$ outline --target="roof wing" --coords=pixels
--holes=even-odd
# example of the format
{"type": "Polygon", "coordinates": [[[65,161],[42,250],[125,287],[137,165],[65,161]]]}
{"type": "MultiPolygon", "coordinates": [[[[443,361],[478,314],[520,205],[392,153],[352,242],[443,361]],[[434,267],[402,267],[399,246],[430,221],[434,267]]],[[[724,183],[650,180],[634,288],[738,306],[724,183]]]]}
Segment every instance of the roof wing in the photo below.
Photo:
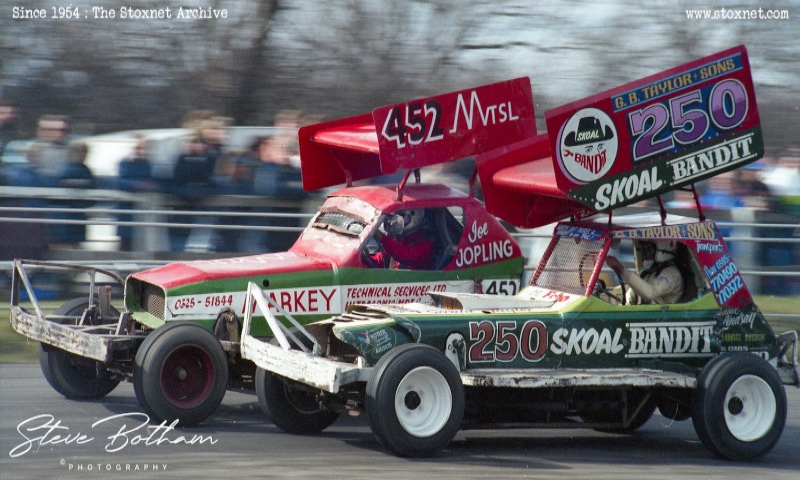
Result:
{"type": "Polygon", "coordinates": [[[545,112],[557,185],[572,198],[597,212],[622,207],[737,168],[763,157],[764,149],[754,88],[746,48],[740,45],[573,103],[545,112]]]}
{"type": "Polygon", "coordinates": [[[518,227],[531,228],[555,222],[565,218],[582,216],[593,212],[558,188],[556,184],[549,141],[546,133],[476,157],[476,161],[486,209],[494,215],[518,227]]]}
{"type": "Polygon", "coordinates": [[[372,113],[303,127],[299,131],[299,140],[303,186],[308,191],[392,173],[402,169],[409,170],[465,158],[537,135],[531,86],[529,77],[515,79],[375,109],[372,113]]]}
{"type": "Polygon", "coordinates": [[[480,155],[476,158],[487,210],[518,227],[531,228],[560,220],[614,209],[665,193],[742,166],[763,157],[764,148],[750,67],[745,46],[737,46],[544,113],[549,133],[480,155]]]}

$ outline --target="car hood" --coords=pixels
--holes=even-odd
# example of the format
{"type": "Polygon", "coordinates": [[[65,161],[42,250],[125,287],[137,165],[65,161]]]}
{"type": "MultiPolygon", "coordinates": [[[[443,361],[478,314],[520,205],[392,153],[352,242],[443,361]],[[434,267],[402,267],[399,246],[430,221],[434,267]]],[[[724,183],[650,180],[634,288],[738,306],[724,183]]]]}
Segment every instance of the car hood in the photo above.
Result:
{"type": "Polygon", "coordinates": [[[316,271],[334,269],[330,260],[316,259],[308,256],[290,252],[282,252],[240,257],[170,263],[166,265],[132,274],[133,278],[168,289],[189,284],[209,281],[261,275],[316,271]]]}

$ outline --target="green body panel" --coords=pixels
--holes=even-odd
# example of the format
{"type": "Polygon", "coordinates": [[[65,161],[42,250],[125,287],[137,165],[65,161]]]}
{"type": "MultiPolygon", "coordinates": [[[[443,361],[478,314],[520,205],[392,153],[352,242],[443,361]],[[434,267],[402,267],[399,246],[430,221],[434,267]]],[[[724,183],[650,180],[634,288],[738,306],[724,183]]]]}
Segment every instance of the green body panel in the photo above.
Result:
{"type": "Polygon", "coordinates": [[[454,311],[440,310],[433,313],[391,313],[386,322],[370,322],[363,324],[337,324],[333,333],[342,340],[356,347],[370,365],[376,363],[383,354],[400,344],[419,341],[445,352],[449,336],[456,333],[464,339],[459,361],[463,368],[528,368],[651,368],[688,373],[700,368],[714,356],[727,351],[747,351],[756,353],[769,360],[775,358],[779,352],[773,332],[755,305],[740,309],[721,309],[710,293],[689,303],[678,305],[614,306],[594,297],[583,297],[560,311],[454,311]]]}

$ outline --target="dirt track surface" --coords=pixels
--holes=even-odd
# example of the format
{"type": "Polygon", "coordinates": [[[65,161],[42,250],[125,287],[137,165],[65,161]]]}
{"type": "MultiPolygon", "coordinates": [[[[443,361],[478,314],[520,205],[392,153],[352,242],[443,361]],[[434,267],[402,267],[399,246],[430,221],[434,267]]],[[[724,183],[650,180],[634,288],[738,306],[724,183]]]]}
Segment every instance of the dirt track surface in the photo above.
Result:
{"type": "Polygon", "coordinates": [[[145,426],[131,385],[125,382],[101,402],[80,402],[63,399],[46,383],[37,364],[12,365],[3,363],[0,367],[0,479],[41,478],[83,479],[88,478],[232,478],[407,479],[412,478],[455,479],[574,478],[611,480],[657,478],[754,479],[797,479],[800,475],[800,458],[795,447],[800,444],[800,390],[788,387],[789,417],[784,434],[775,449],[760,463],[736,463],[716,459],[699,442],[690,421],[674,423],[656,414],[635,436],[606,435],[589,430],[513,430],[461,431],[451,445],[436,458],[406,460],[387,454],[374,439],[364,418],[343,418],[320,435],[305,437],[284,434],[265,419],[254,396],[229,392],[217,413],[197,428],[171,430],[145,426]]]}

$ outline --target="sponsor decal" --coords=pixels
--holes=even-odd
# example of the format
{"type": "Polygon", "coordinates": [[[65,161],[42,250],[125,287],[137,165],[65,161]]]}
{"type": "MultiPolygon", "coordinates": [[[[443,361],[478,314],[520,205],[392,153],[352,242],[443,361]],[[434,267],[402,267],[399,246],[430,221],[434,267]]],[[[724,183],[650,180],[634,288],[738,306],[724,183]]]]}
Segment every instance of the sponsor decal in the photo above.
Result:
{"type": "Polygon", "coordinates": [[[627,333],[621,328],[610,329],[580,328],[560,328],[553,333],[549,350],[554,354],[569,355],[618,354],[627,347],[626,358],[686,357],[699,357],[712,356],[711,345],[711,337],[716,322],[705,322],[655,323],[633,323],[627,324],[629,338],[622,338],[627,333]]]}
{"type": "Polygon", "coordinates": [[[445,283],[416,283],[412,284],[368,285],[357,285],[349,286],[344,288],[345,300],[345,308],[353,304],[401,304],[421,302],[431,299],[427,298],[428,291],[437,292],[443,292],[448,290],[448,285],[445,283]]]}
{"type": "Polygon", "coordinates": [[[744,311],[737,309],[726,309],[722,311],[723,315],[722,325],[727,328],[742,326],[746,326],[751,329],[757,317],[756,311],[744,311]]]}
{"type": "Polygon", "coordinates": [[[657,226],[637,229],[614,231],[614,238],[644,239],[653,238],[680,238],[691,239],[712,240],[717,239],[716,230],[713,223],[709,222],[700,223],[677,225],[657,226]]]}
{"type": "Polygon", "coordinates": [[[720,77],[742,68],[742,58],[740,53],[672,76],[664,78],[629,91],[611,98],[614,112],[630,108],[642,103],[686,89],[700,83],[720,77]]]}
{"type": "Polygon", "coordinates": [[[596,190],[595,201],[592,207],[596,210],[600,211],[619,206],[625,205],[639,198],[649,196],[662,189],[664,185],[664,181],[659,178],[659,174],[658,165],[640,170],[630,174],[624,174],[606,183],[601,184],[596,190]]]}
{"type": "Polygon", "coordinates": [[[724,248],[722,244],[718,243],[711,243],[699,242],[696,246],[696,251],[699,253],[703,252],[704,253],[720,254],[724,252],[724,248]]]}
{"type": "Polygon", "coordinates": [[[733,138],[712,146],[684,156],[678,157],[667,162],[671,169],[672,177],[671,184],[676,185],[693,182],[699,178],[704,178],[718,171],[727,170],[734,166],[752,161],[760,157],[760,152],[753,149],[755,135],[751,132],[745,135],[733,138]]]}
{"type": "Polygon", "coordinates": [[[601,178],[610,170],[616,159],[618,144],[618,138],[615,125],[606,113],[596,108],[586,108],[575,112],[563,126],[559,134],[558,145],[558,160],[563,172],[575,183],[588,183],[601,178]]]}
{"type": "Polygon", "coordinates": [[[398,104],[374,109],[372,116],[377,132],[380,152],[381,172],[390,174],[400,168],[416,168],[474,155],[536,136],[536,125],[530,79],[525,77],[398,104]]]}
{"type": "Polygon", "coordinates": [[[503,260],[512,257],[514,253],[514,246],[510,240],[501,240],[487,241],[489,237],[488,222],[478,226],[477,221],[473,221],[467,237],[470,245],[464,247],[459,249],[456,256],[456,267],[461,268],[503,260]]]}
{"type": "Polygon", "coordinates": [[[396,336],[394,331],[384,327],[366,331],[361,333],[359,337],[361,341],[360,350],[366,355],[371,357],[384,353],[392,348],[396,345],[396,336]]]}
{"type": "Polygon", "coordinates": [[[704,266],[703,269],[709,280],[711,289],[720,305],[725,305],[741,291],[746,288],[737,267],[729,253],[725,253],[710,266],[704,266]]]}
{"type": "Polygon", "coordinates": [[[627,324],[630,334],[630,344],[625,358],[659,358],[667,357],[672,358],[709,357],[714,355],[711,349],[711,338],[714,331],[715,321],[707,322],[645,323],[633,323],[627,324]]]}
{"type": "Polygon", "coordinates": [[[560,328],[553,333],[550,349],[553,353],[567,355],[614,354],[621,352],[624,348],[622,337],[623,330],[619,328],[612,330],[606,328],[599,330],[593,328],[585,329],[587,328],[575,329],[560,328]]]}
{"type": "Polygon", "coordinates": [[[576,238],[583,240],[594,241],[600,239],[605,235],[605,231],[585,227],[581,227],[570,225],[562,225],[557,226],[555,233],[556,236],[576,238]]]}

